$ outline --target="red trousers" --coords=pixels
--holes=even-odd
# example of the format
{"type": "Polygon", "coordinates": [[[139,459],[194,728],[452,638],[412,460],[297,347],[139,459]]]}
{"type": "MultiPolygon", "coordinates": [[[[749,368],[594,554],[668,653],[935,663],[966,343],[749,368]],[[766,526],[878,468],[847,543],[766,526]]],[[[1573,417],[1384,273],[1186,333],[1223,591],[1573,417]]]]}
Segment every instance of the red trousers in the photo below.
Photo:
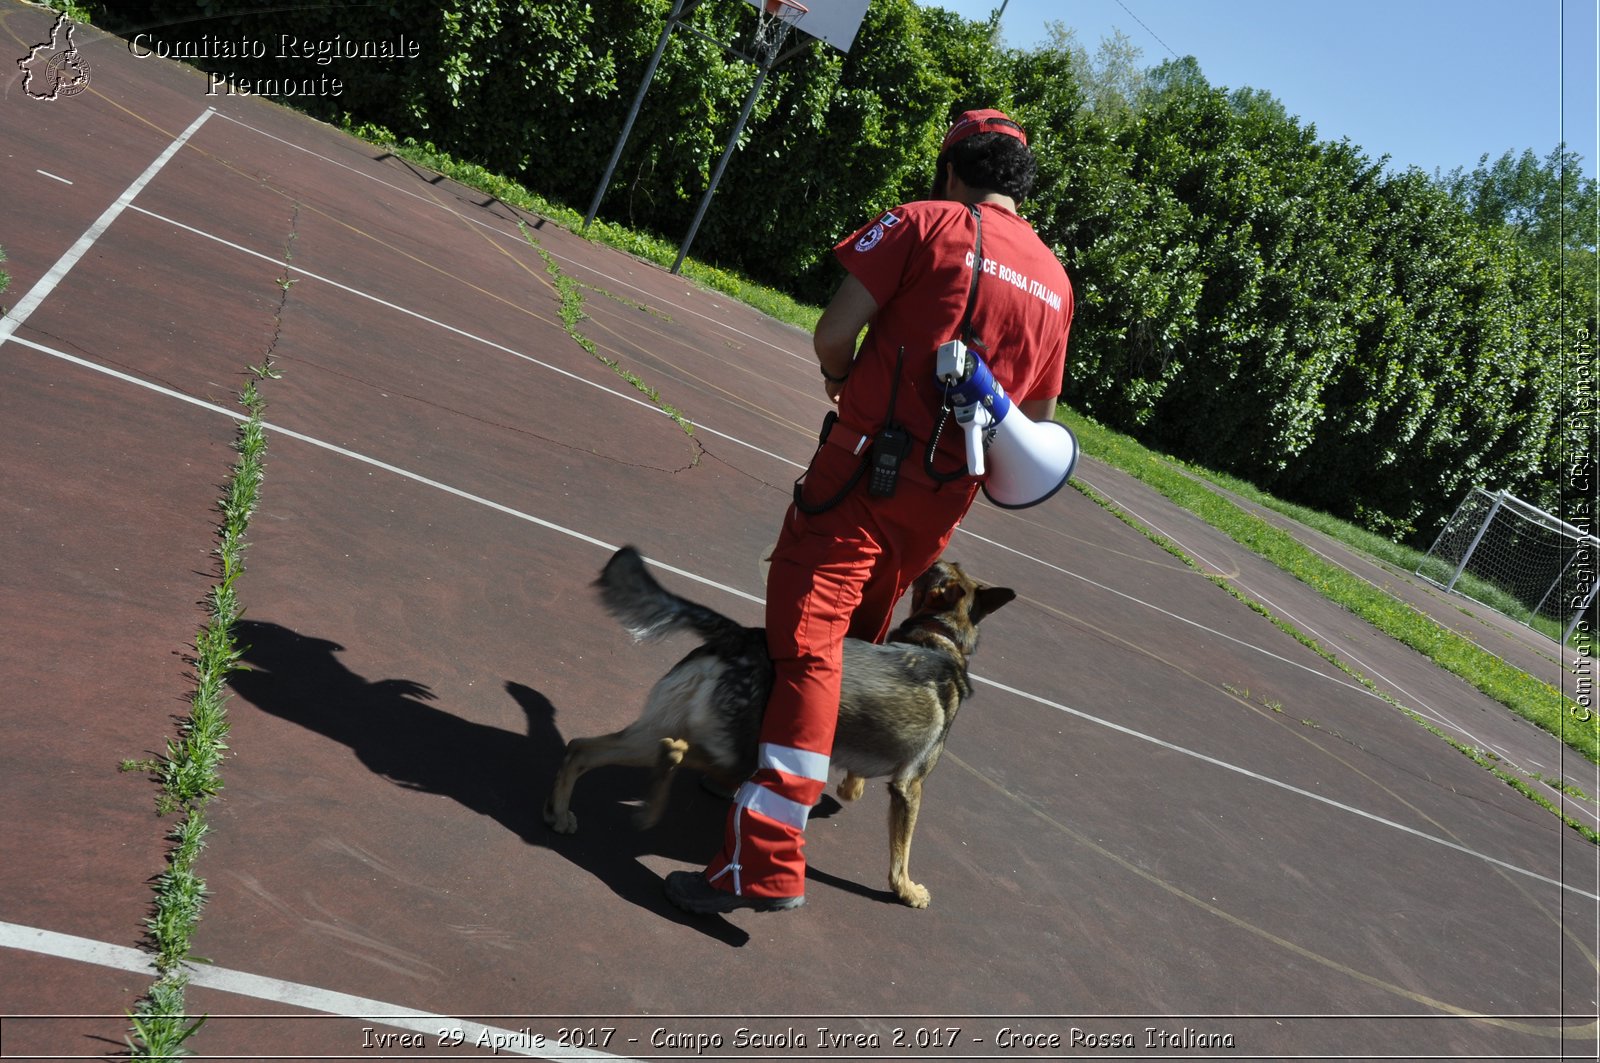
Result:
{"type": "MultiPolygon", "coordinates": [[[[775,676],[761,731],[757,771],[738,792],[727,823],[723,849],[707,868],[707,879],[719,888],[753,896],[788,897],[805,893],[804,830],[811,807],[819,801],[826,786],[839,705],[843,638],[847,636],[877,642],[888,634],[895,604],[918,576],[937,560],[976,495],[976,481],[962,480],[935,488],[913,464],[922,460],[919,447],[905,461],[895,496],[885,499],[869,496],[863,481],[829,512],[812,515],[790,507],[771,559],[767,589],[766,630],[775,676]]],[[[833,497],[861,461],[840,446],[824,446],[805,477],[805,497],[809,503],[833,497]]]]}

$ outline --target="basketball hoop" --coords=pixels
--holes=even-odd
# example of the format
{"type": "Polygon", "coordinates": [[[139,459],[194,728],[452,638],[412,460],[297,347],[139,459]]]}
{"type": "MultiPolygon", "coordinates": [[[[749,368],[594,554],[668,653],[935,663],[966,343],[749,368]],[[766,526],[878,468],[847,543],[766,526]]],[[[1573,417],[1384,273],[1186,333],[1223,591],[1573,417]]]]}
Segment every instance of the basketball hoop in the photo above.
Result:
{"type": "Polygon", "coordinates": [[[809,12],[809,8],[796,0],[765,0],[756,7],[758,20],[753,41],[754,50],[763,65],[770,65],[777,54],[789,30],[809,12]]]}

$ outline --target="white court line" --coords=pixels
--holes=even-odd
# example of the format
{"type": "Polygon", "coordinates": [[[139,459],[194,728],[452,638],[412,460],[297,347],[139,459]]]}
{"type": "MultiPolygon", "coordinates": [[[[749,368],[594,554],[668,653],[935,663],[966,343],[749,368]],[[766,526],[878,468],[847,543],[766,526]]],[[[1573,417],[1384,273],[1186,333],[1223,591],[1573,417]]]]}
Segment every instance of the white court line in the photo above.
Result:
{"type": "MultiPolygon", "coordinates": [[[[224,238],[138,206],[133,206],[135,212],[255,258],[275,264],[304,278],[322,283],[469,340],[531,363],[612,396],[629,402],[662,416],[668,416],[663,410],[648,401],[585,378],[528,354],[353,287],[307,270],[287,260],[240,245],[224,238]]],[[[792,461],[741,439],[691,420],[692,425],[698,430],[792,465],[792,461]]]]}
{"type": "Polygon", "coordinates": [[[974,681],[1060,711],[1081,719],[1261,782],[1470,856],[1498,867],[1545,883],[1588,899],[1600,901],[1600,895],[1501,860],[1452,841],[1385,818],[1359,808],[1222,760],[1007,685],[972,674],[974,681]]]}
{"type": "Polygon", "coordinates": [[[41,169],[36,169],[36,172],[43,176],[70,186],[75,182],[67,179],[41,169]]]}
{"type": "Polygon", "coordinates": [[[209,108],[193,121],[99,217],[22,298],[19,302],[0,318],[0,345],[11,337],[131,202],[216,110],[209,108]]]}
{"type": "MultiPolygon", "coordinates": [[[[1108,593],[1251,651],[1261,654],[1277,662],[1306,672],[1314,677],[1338,684],[1353,692],[1381,701],[1384,697],[1375,691],[1339,677],[1326,674],[1312,667],[1203,624],[1072,571],[1024,553],[997,541],[969,532],[972,537],[999,549],[1030,560],[1108,593]]],[[[1406,706],[1419,715],[1476,743],[1478,747],[1496,752],[1508,765],[1517,766],[1517,758],[1505,750],[1486,742],[1460,723],[1441,716],[1435,710],[1406,706]]],[[[1580,813],[1600,823],[1600,810],[1580,803],[1574,804],[1554,786],[1539,780],[1561,800],[1564,809],[1580,813]]],[[[1251,593],[1270,609],[1314,635],[1321,635],[1318,631],[1252,588],[1251,593]]],[[[1535,765],[1539,764],[1531,756],[1524,759],[1535,765]]]]}
{"type": "MultiPolygon", "coordinates": [[[[464,221],[511,239],[521,239],[520,234],[513,233],[480,219],[465,214],[448,205],[395,184],[288,140],[276,136],[224,113],[219,113],[219,117],[261,136],[299,151],[396,192],[452,214],[464,221]]],[[[621,278],[604,272],[593,266],[550,252],[552,257],[569,266],[576,266],[613,284],[631,289],[677,310],[694,316],[745,339],[768,347],[791,358],[802,359],[802,355],[747,332],[686,305],[647,291],[621,278]]],[[[683,277],[685,285],[693,283],[683,277]]]]}
{"type": "MultiPolygon", "coordinates": [[[[1345,646],[1337,651],[1340,656],[1347,658],[1357,670],[1385,684],[1406,701],[1405,707],[1440,727],[1454,732],[1482,749],[1493,752],[1511,765],[1520,767],[1519,760],[1535,768],[1542,769],[1544,765],[1529,753],[1519,758],[1503,747],[1487,741],[1458,720],[1448,718],[1426,700],[1376,667],[1363,655],[1345,646]]],[[[1311,624],[1279,605],[1258,589],[1238,578],[1235,583],[1273,612],[1331,648],[1336,641],[1311,624]]],[[[1384,697],[1375,691],[1321,672],[1204,626],[1174,614],[1167,614],[1185,622],[1291,665],[1380,700],[1384,697]]],[[[1089,485],[1130,515],[1150,525],[1188,552],[1200,556],[1190,544],[1176,534],[1162,529],[1147,517],[1114,495],[1102,485],[1089,485]]],[[[1600,810],[1584,808],[1585,815],[1600,822],[1600,810]]],[[[1205,561],[1220,575],[1223,570],[1213,562],[1205,561]]],[[[1550,741],[1559,743],[1559,739],[1549,735],[1550,741]]],[[[1122,593],[1109,588],[1102,588],[1117,594],[1122,593]]],[[[1098,587],[1092,580],[1084,580],[1098,587]]]]}
{"type": "MultiPolygon", "coordinates": [[[[621,547],[602,540],[366,455],[269,422],[262,422],[268,433],[300,441],[555,532],[613,552],[621,547]]],[[[82,358],[21,337],[12,337],[11,342],[238,421],[247,419],[244,414],[82,358]]],[[[648,561],[651,565],[703,585],[762,605],[764,600],[751,594],[680,568],[657,561],[648,561]]]]}
{"type": "Polygon", "coordinates": [[[1078,573],[968,530],[968,535],[991,546],[1016,555],[1166,617],[1265,656],[1277,662],[1307,672],[1312,676],[1336,684],[1363,695],[1381,700],[1374,692],[1348,680],[1319,671],[1315,668],[1216,629],[1078,573]]]}
{"type": "MultiPolygon", "coordinates": [[[[546,1037],[547,1046],[537,1050],[523,1047],[526,1039],[518,1032],[303,984],[205,964],[184,965],[190,985],[338,1016],[436,1036],[443,1029],[463,1032],[465,1044],[498,1044],[500,1052],[551,1060],[602,1060],[630,1063],[637,1062],[580,1047],[557,1047],[553,1029],[546,1037]]],[[[156,972],[149,953],[96,940],[0,921],[0,946],[154,977],[156,972]]]]}
{"type": "MultiPolygon", "coordinates": [[[[1363,810],[1150,735],[974,674],[971,679],[1147,742],[1185,754],[1205,762],[1281,788],[1370,821],[1421,838],[1600,902],[1600,896],[1533,872],[1363,810]]],[[[617,546],[579,531],[493,501],[346,448],[304,434],[268,424],[267,431],[317,447],[528,522],[561,535],[614,552],[617,546]]],[[[241,421],[244,415],[67,353],[28,340],[14,339],[14,343],[229,417],[241,421]]],[[[764,599],[676,567],[652,562],[659,568],[751,602],[764,605],[764,599]]]]}

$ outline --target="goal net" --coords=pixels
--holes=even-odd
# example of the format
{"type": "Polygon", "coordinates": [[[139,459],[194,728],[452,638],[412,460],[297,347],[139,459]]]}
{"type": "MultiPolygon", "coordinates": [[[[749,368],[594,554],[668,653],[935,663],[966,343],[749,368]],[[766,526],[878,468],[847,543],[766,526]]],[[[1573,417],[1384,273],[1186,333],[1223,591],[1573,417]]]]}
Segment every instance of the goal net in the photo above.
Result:
{"type": "Polygon", "coordinates": [[[1600,558],[1600,540],[1511,495],[1475,488],[1452,515],[1417,569],[1418,575],[1447,591],[1455,593],[1544,631],[1564,643],[1595,599],[1597,562],[1600,558]]]}

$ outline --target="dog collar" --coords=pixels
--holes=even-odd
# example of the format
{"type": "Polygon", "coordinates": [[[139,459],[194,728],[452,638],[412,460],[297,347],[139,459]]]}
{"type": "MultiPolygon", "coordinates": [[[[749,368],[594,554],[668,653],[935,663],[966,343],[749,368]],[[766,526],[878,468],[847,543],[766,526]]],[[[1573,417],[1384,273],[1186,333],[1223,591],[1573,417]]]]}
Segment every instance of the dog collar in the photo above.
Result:
{"type": "Polygon", "coordinates": [[[936,614],[913,619],[908,618],[906,625],[926,633],[948,644],[952,653],[960,659],[964,665],[969,651],[962,644],[957,629],[942,617],[936,614]]]}

